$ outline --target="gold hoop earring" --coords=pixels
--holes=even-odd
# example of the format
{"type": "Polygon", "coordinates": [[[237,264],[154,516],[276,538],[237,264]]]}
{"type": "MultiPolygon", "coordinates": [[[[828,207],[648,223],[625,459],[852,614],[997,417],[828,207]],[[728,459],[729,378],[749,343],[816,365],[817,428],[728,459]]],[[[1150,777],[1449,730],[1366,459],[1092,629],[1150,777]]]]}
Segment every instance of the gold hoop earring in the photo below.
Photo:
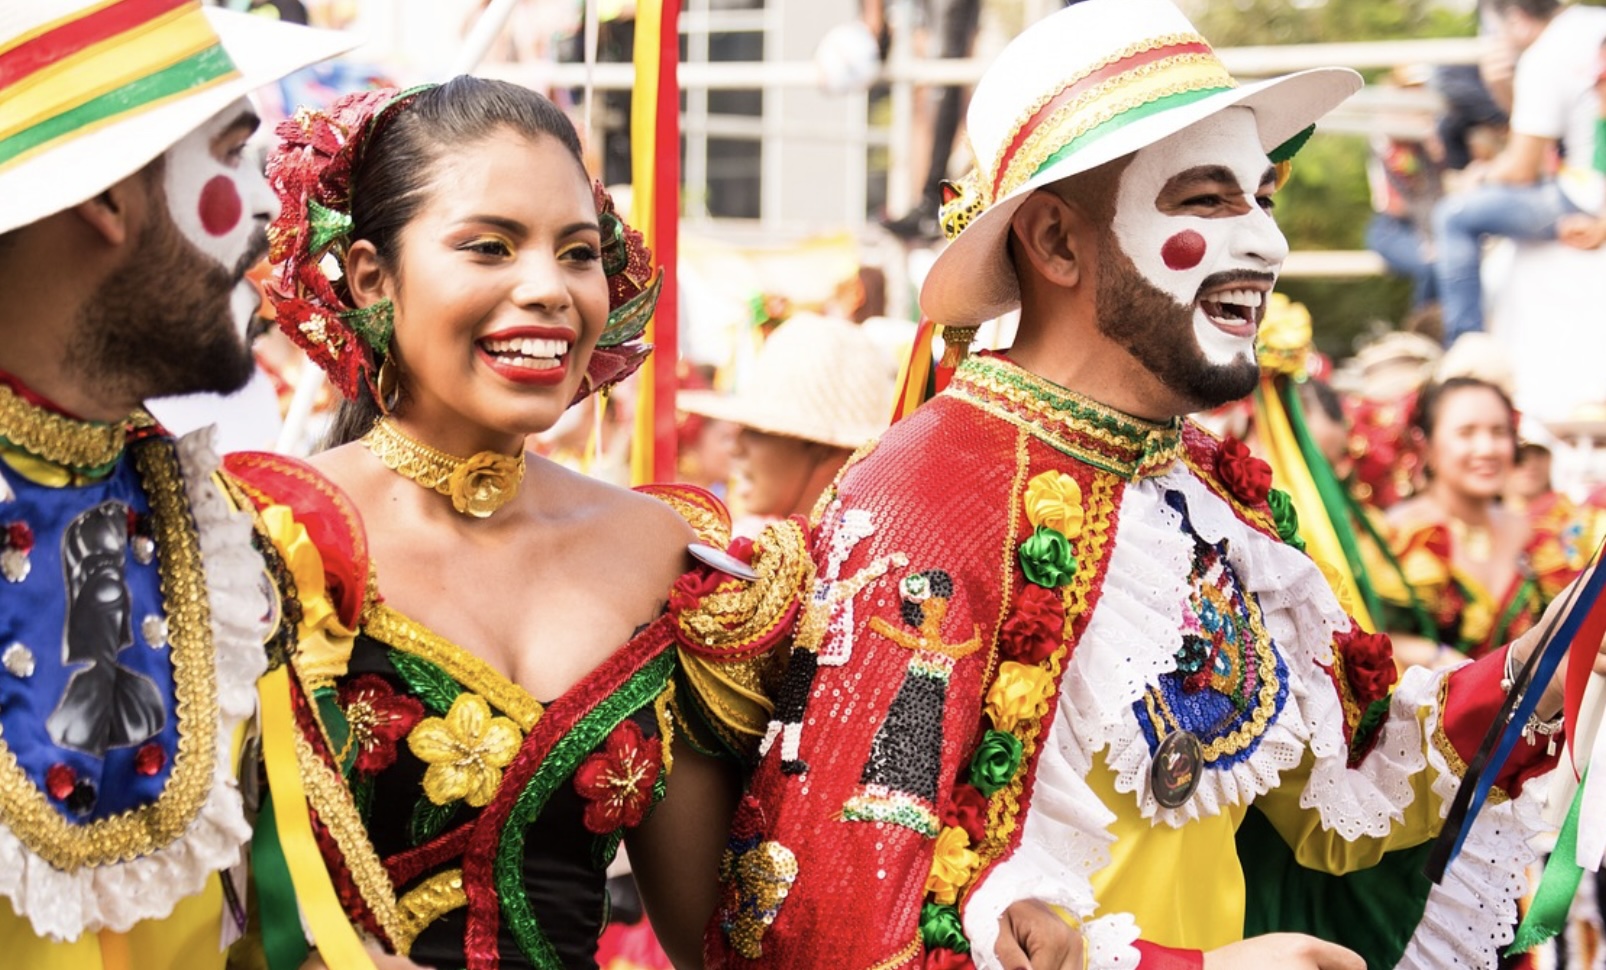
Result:
{"type": "Polygon", "coordinates": [[[399,368],[394,363],[394,355],[387,355],[381,363],[376,378],[376,404],[383,415],[390,416],[399,403],[400,395],[399,368]]]}

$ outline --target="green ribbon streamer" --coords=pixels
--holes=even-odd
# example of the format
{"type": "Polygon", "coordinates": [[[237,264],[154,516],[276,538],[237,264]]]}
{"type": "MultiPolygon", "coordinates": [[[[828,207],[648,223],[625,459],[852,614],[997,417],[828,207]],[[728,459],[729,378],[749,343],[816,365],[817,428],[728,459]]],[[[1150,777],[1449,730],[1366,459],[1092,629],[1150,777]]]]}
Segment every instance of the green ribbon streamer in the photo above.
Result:
{"type": "Polygon", "coordinates": [[[1558,935],[1564,927],[1568,913],[1581,881],[1582,869],[1577,862],[1577,842],[1580,812],[1588,774],[1586,769],[1528,911],[1524,917],[1506,954],[1513,955],[1525,952],[1558,935]]]}
{"type": "Polygon", "coordinates": [[[297,970],[310,954],[302,929],[292,880],[277,830],[272,794],[268,792],[264,796],[251,842],[251,868],[257,895],[263,949],[269,970],[297,970]]]}
{"type": "Polygon", "coordinates": [[[1382,626],[1385,614],[1383,602],[1370,580],[1354,528],[1356,522],[1366,531],[1410,596],[1410,608],[1420,635],[1430,640],[1438,640],[1437,628],[1410,584],[1405,581],[1403,569],[1384,538],[1378,533],[1360,504],[1339,481],[1330,464],[1317,448],[1304,416],[1296,388],[1291,382],[1282,381],[1280,391],[1297,443],[1330,519],[1362,598],[1374,621],[1382,626]]]}

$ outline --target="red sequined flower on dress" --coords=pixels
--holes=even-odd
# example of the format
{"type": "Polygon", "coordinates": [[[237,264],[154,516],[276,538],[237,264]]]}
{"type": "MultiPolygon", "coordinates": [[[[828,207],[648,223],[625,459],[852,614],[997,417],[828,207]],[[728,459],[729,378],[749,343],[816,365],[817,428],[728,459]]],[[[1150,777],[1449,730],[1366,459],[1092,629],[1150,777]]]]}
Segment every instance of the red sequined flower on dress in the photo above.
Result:
{"type": "Polygon", "coordinates": [[[1221,480],[1236,498],[1248,505],[1260,505],[1266,502],[1272,482],[1272,471],[1270,465],[1252,454],[1247,445],[1235,438],[1228,438],[1222,441],[1216,462],[1216,471],[1221,480]]]}
{"type": "Polygon", "coordinates": [[[604,741],[602,750],[593,754],[582,763],[575,775],[575,788],[586,801],[583,821],[588,830],[598,834],[607,834],[622,828],[633,827],[641,822],[652,802],[653,790],[662,767],[662,742],[658,737],[648,738],[634,721],[625,720],[604,741]]]}
{"type": "Polygon", "coordinates": [[[372,776],[395,764],[398,745],[424,717],[423,705],[413,697],[397,693],[383,677],[373,674],[363,674],[342,685],[338,692],[339,702],[344,711],[351,733],[351,743],[358,752],[355,765],[358,772],[372,776]]]}

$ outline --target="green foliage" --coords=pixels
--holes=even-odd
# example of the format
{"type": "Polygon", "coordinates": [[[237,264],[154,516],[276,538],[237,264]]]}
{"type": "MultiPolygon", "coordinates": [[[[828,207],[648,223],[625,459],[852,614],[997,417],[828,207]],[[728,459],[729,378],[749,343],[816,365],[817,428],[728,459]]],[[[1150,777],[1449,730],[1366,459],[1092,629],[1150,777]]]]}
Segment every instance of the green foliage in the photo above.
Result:
{"type": "Polygon", "coordinates": [[[1192,20],[1216,47],[1465,36],[1475,33],[1475,14],[1449,9],[1433,0],[1210,0],[1191,4],[1192,20]]]}

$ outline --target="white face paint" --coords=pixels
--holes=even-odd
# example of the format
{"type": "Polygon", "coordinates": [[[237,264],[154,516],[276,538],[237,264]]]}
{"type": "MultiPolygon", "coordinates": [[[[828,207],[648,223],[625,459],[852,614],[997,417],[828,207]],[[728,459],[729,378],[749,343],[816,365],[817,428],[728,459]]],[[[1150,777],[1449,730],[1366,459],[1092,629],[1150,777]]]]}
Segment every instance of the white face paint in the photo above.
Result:
{"type": "Polygon", "coordinates": [[[1288,253],[1287,243],[1272,217],[1254,198],[1270,165],[1261,143],[1252,111],[1237,106],[1211,116],[1137,152],[1121,176],[1113,228],[1121,248],[1147,280],[1184,307],[1192,307],[1194,331],[1200,351],[1211,364],[1223,365],[1243,356],[1253,361],[1255,334],[1269,288],[1288,253]],[[1245,271],[1256,273],[1260,279],[1248,282],[1211,279],[1219,274],[1245,271]],[[1190,172],[1187,191],[1162,193],[1173,179],[1190,172]],[[1230,175],[1230,181],[1197,178],[1206,168],[1230,175]],[[1244,307],[1240,318],[1221,302],[1244,307]]]}
{"type": "Polygon", "coordinates": [[[249,102],[242,97],[175,144],[166,152],[164,183],[171,218],[183,235],[197,250],[218,263],[236,282],[231,295],[231,313],[242,335],[259,300],[255,286],[243,278],[244,271],[262,255],[267,223],[278,215],[278,202],[261,173],[243,157],[243,142],[254,126],[256,114],[249,102]]]}

